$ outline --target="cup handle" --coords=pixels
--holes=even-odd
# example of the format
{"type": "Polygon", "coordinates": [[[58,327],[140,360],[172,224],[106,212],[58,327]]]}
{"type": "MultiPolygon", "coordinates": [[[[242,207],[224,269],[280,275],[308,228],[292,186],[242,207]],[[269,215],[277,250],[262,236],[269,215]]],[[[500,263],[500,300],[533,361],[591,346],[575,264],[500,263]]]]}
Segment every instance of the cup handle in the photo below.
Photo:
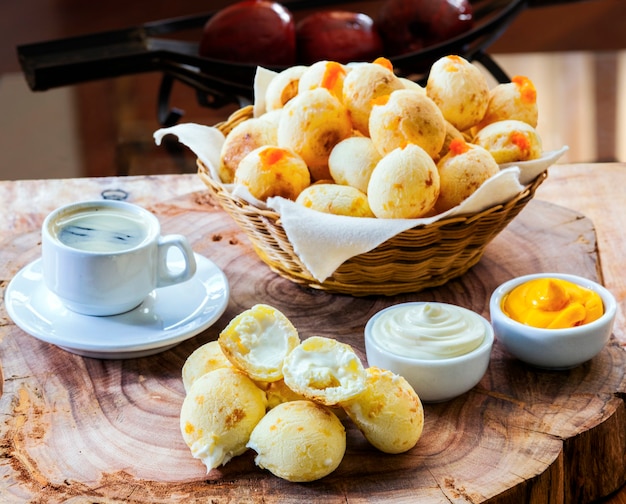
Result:
{"type": "Polygon", "coordinates": [[[196,263],[194,253],[186,237],[179,235],[168,235],[166,236],[161,236],[158,241],[158,246],[157,287],[163,287],[185,281],[193,277],[196,271],[196,263]],[[178,248],[182,254],[185,267],[181,270],[176,269],[175,272],[168,267],[168,250],[173,247],[178,248]]]}

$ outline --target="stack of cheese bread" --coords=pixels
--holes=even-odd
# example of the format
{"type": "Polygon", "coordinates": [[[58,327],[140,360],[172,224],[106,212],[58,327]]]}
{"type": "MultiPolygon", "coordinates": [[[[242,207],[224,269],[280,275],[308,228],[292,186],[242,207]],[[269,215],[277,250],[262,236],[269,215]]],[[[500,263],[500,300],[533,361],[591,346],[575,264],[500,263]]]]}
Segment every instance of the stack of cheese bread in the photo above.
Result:
{"type": "Polygon", "coordinates": [[[256,198],[262,201],[274,196],[282,196],[319,211],[349,216],[410,219],[436,215],[460,204],[486,180],[498,172],[499,164],[536,159],[542,155],[541,140],[536,130],[538,114],[535,88],[530,79],[520,76],[490,89],[486,76],[475,66],[460,56],[451,55],[441,58],[432,65],[425,88],[407,79],[396,76],[388,59],[380,58],[371,63],[340,64],[332,61],[321,61],[308,66],[295,66],[276,74],[264,89],[262,112],[236,126],[228,133],[220,153],[219,176],[222,182],[241,184],[256,198]]]}
{"type": "Polygon", "coordinates": [[[255,464],[284,479],[299,482],[313,481],[331,473],[340,465],[346,450],[346,432],[344,423],[350,419],[374,447],[386,453],[402,453],[414,447],[422,434],[424,419],[421,401],[407,381],[399,375],[375,367],[365,368],[355,351],[348,345],[327,337],[313,336],[301,341],[297,329],[280,311],[270,305],[258,304],[236,316],[220,334],[218,339],[196,349],[185,362],[182,373],[186,394],[180,413],[181,433],[193,456],[203,461],[209,471],[250,449],[256,451],[255,464]]]}

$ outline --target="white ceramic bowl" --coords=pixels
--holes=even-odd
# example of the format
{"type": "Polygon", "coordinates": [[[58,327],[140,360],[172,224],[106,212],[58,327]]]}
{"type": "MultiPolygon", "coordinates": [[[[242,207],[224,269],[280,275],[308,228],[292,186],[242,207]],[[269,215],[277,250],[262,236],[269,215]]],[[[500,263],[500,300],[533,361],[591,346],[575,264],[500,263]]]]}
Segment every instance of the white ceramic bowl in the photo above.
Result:
{"type": "Polygon", "coordinates": [[[616,314],[617,303],[614,297],[606,288],[591,280],[574,275],[555,273],[538,273],[519,277],[508,281],[499,286],[493,293],[490,300],[490,315],[496,338],[503,344],[507,351],[520,360],[537,367],[549,369],[568,369],[588,361],[600,352],[610,338],[616,314]],[[503,298],[515,287],[532,279],[548,277],[566,280],[595,291],[600,295],[604,306],[604,313],[600,318],[589,323],[571,328],[557,329],[546,329],[532,327],[513,320],[504,313],[501,307],[503,298]]]}
{"type": "MultiPolygon", "coordinates": [[[[483,378],[489,364],[494,337],[493,328],[485,318],[473,312],[470,313],[479,319],[484,328],[484,338],[478,347],[464,355],[442,359],[421,359],[400,355],[382,347],[374,338],[372,329],[377,319],[384,313],[399,307],[411,305],[423,305],[427,302],[413,302],[394,305],[382,310],[374,315],[367,323],[365,329],[365,345],[368,364],[374,366],[389,370],[403,377],[409,382],[423,402],[443,402],[459,396],[473,388],[483,378]]],[[[467,310],[455,305],[456,309],[467,310]]],[[[443,305],[444,303],[430,303],[443,305]]]]}

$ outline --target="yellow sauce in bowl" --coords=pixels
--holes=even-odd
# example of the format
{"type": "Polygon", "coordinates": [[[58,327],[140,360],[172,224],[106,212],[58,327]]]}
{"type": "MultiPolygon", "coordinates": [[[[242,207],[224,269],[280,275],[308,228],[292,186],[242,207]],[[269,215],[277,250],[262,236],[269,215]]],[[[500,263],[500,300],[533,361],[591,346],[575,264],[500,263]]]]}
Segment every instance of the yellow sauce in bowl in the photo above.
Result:
{"type": "Polygon", "coordinates": [[[569,281],[557,278],[536,278],[518,286],[505,296],[502,302],[502,310],[507,316],[516,321],[532,327],[554,329],[569,328],[589,323],[601,317],[604,311],[602,299],[598,293],[569,281]]]}

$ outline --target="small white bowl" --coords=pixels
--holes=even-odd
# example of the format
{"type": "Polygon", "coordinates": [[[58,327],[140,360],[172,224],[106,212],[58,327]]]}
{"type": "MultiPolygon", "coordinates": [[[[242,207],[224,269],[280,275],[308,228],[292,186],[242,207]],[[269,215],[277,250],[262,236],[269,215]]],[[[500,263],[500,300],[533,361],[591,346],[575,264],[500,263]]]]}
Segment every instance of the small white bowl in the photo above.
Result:
{"type": "Polygon", "coordinates": [[[490,300],[490,315],[496,338],[502,343],[507,351],[518,359],[539,368],[550,369],[568,369],[579,365],[591,359],[603,349],[611,335],[616,314],[617,304],[613,295],[603,286],[591,280],[575,275],[555,273],[538,273],[519,277],[508,281],[499,286],[493,293],[490,300]],[[504,313],[501,306],[504,297],[515,287],[533,279],[549,277],[566,280],[597,292],[603,301],[604,313],[600,318],[587,324],[570,328],[558,329],[535,328],[513,320],[504,313]]]}
{"type": "Polygon", "coordinates": [[[467,311],[479,319],[484,328],[484,338],[477,348],[463,355],[441,359],[423,359],[400,355],[382,347],[374,338],[372,329],[376,321],[383,313],[400,307],[429,304],[436,305],[445,305],[445,303],[428,302],[413,302],[394,305],[384,309],[375,314],[367,323],[365,329],[365,344],[367,360],[369,365],[389,370],[405,378],[414,389],[423,402],[443,402],[464,394],[480,382],[488,367],[494,340],[493,328],[485,318],[476,313],[461,307],[453,305],[448,305],[458,309],[467,311]]]}

